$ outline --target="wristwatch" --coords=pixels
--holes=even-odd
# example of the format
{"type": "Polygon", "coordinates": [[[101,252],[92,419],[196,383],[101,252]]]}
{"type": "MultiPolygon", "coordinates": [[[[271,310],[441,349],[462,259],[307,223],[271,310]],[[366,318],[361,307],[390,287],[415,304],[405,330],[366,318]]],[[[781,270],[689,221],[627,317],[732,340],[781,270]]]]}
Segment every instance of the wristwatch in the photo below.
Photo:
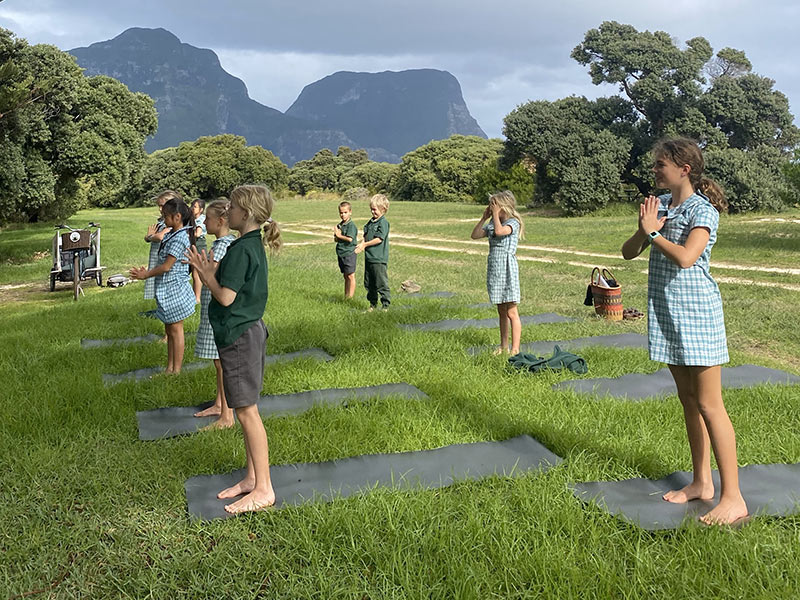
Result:
{"type": "Polygon", "coordinates": [[[662,236],[661,235],[659,231],[653,231],[648,234],[651,241],[658,237],[662,236]]]}

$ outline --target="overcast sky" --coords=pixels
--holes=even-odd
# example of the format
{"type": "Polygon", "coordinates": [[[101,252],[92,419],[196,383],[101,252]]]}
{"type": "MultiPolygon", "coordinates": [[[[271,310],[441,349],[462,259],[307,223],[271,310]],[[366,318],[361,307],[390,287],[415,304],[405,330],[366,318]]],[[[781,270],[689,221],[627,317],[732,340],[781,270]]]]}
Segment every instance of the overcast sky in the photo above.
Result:
{"type": "Polygon", "coordinates": [[[798,75],[800,2],[796,0],[555,0],[546,3],[535,0],[235,0],[212,2],[208,0],[0,0],[0,25],[33,43],[51,43],[65,50],[112,38],[131,26],[164,27],[188,44],[214,50],[225,69],[245,82],[253,99],[284,112],[306,85],[339,70],[374,72],[426,67],[447,70],[458,78],[469,110],[489,136],[500,136],[503,117],[520,103],[538,99],[552,100],[572,94],[594,97],[616,93],[614,86],[593,86],[585,69],[568,56],[588,30],[609,19],[630,24],[640,30],[664,30],[681,42],[703,35],[716,51],[726,46],[744,50],[758,73],[776,80],[776,88],[788,96],[793,114],[800,112],[800,79],[798,75]]]}

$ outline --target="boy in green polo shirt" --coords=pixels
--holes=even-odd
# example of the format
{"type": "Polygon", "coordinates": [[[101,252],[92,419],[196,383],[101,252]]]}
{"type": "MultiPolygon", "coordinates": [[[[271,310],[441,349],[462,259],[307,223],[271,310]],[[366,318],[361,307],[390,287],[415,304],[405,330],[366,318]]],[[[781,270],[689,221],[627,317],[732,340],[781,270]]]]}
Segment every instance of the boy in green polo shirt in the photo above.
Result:
{"type": "Polygon", "coordinates": [[[365,252],[365,269],[364,284],[367,291],[367,298],[370,303],[369,311],[375,310],[379,295],[384,311],[390,304],[390,294],[387,269],[389,248],[388,240],[389,232],[389,223],[384,216],[389,206],[388,198],[382,194],[376,194],[370,200],[370,210],[373,218],[365,224],[363,239],[355,248],[355,254],[365,252]]]}
{"type": "Polygon", "coordinates": [[[351,219],[351,206],[349,202],[344,201],[339,204],[339,214],[341,221],[333,230],[339,267],[344,279],[344,288],[345,300],[353,297],[355,290],[355,274],[357,259],[355,251],[357,244],[357,228],[351,219]]]}

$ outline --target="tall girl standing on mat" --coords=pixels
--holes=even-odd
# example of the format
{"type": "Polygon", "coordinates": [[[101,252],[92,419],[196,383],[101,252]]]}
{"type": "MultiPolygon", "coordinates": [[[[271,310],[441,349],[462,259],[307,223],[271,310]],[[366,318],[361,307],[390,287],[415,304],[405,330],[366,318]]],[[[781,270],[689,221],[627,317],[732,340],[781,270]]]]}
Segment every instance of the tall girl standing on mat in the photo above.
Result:
{"type": "MultiPolygon", "coordinates": [[[[176,198],[182,199],[179,193],[172,190],[165,190],[155,198],[155,202],[159,210],[160,215],[156,223],[148,227],[147,233],[144,237],[145,242],[150,243],[150,250],[148,260],[148,269],[151,269],[158,265],[158,252],[160,244],[164,236],[171,231],[164,222],[163,213],[163,207],[166,202],[171,199],[176,198]]],[[[144,299],[155,299],[155,279],[145,280],[144,291],[144,299]]]]}
{"type": "Polygon", "coordinates": [[[195,298],[189,278],[188,265],[182,261],[186,251],[192,243],[194,235],[194,221],[189,207],[179,197],[168,200],[164,205],[162,211],[165,225],[172,230],[164,236],[159,246],[157,266],[149,269],[143,266],[129,270],[132,278],[143,280],[155,277],[155,297],[157,304],[156,317],[165,324],[165,332],[167,337],[168,353],[166,373],[177,373],[181,371],[184,353],[184,337],[183,320],[192,315],[195,309],[195,298]]]}
{"type": "Polygon", "coordinates": [[[500,333],[500,346],[495,350],[495,354],[508,352],[509,330],[511,335],[511,354],[519,353],[521,330],[521,323],[517,306],[520,301],[520,287],[516,251],[519,239],[524,237],[524,223],[516,208],[516,201],[512,192],[507,190],[492,195],[486,208],[471,234],[471,239],[489,238],[489,252],[487,266],[487,287],[490,303],[497,305],[500,333]]]}
{"type": "Polygon", "coordinates": [[[263,382],[267,331],[262,319],[268,298],[266,246],[274,253],[280,250],[281,242],[279,227],[271,218],[274,202],[269,190],[263,186],[239,186],[231,192],[228,217],[231,228],[239,232],[239,238],[231,243],[225,256],[215,268],[212,252],[209,256],[200,255],[194,247],[186,255],[212,296],[209,308],[209,317],[222,365],[225,396],[229,406],[235,410],[243,431],[247,461],[247,471],[244,480],[218,493],[220,499],[242,497],[224,507],[231,514],[260,510],[275,503],[275,495],[270,478],[267,436],[257,406],[263,382]],[[263,239],[259,230],[263,224],[263,239]]]}
{"type": "MultiPolygon", "coordinates": [[[[211,294],[207,286],[202,286],[201,296],[201,316],[196,338],[195,351],[195,356],[206,359],[212,359],[216,370],[216,396],[214,405],[204,410],[195,413],[195,417],[219,416],[217,420],[208,426],[212,428],[225,428],[233,426],[234,422],[232,409],[227,405],[224,392],[222,368],[213,332],[208,315],[211,294]]],[[[228,199],[218,199],[211,202],[206,208],[205,225],[208,234],[213,234],[216,238],[212,246],[213,265],[217,266],[224,257],[230,244],[236,239],[229,229],[228,218],[228,199]]],[[[205,254],[205,249],[196,243],[195,247],[201,255],[205,254]]]]}
{"type": "Polygon", "coordinates": [[[624,259],[633,259],[650,244],[648,288],[648,329],[650,358],[667,364],[673,376],[683,408],[692,459],[693,481],[686,487],[666,493],[662,499],[675,503],[684,503],[694,499],[711,500],[714,496],[714,486],[711,475],[710,452],[712,448],[719,468],[721,485],[720,502],[700,519],[707,524],[729,524],[747,516],[747,508],[739,487],[735,433],[723,402],[721,386],[721,364],[729,361],[720,291],[709,272],[709,256],[717,237],[719,214],[728,207],[720,186],[703,176],[704,162],[700,149],[693,140],[681,138],[663,140],[653,149],[655,182],[658,188],[669,189],[670,193],[659,197],[649,196],[640,207],[638,230],[621,246],[624,259]]]}

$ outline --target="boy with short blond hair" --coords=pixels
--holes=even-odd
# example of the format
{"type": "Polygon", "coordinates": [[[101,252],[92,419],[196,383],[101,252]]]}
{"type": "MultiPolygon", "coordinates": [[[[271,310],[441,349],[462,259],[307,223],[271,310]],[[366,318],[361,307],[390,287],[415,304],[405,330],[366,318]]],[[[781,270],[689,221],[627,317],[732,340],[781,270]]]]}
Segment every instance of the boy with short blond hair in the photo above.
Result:
{"type": "Polygon", "coordinates": [[[339,267],[344,279],[344,290],[345,300],[354,297],[355,287],[355,274],[357,259],[355,251],[357,246],[357,228],[351,218],[351,206],[349,202],[344,201],[339,204],[339,214],[341,221],[333,230],[339,267]]]}
{"type": "Polygon", "coordinates": [[[388,279],[389,223],[385,216],[389,206],[389,199],[384,194],[377,194],[371,197],[369,205],[372,217],[365,225],[363,239],[355,248],[355,253],[359,254],[362,250],[365,254],[365,269],[364,284],[367,291],[367,298],[370,303],[369,311],[374,310],[377,306],[379,295],[383,310],[389,309],[390,301],[390,292],[388,279]]]}

